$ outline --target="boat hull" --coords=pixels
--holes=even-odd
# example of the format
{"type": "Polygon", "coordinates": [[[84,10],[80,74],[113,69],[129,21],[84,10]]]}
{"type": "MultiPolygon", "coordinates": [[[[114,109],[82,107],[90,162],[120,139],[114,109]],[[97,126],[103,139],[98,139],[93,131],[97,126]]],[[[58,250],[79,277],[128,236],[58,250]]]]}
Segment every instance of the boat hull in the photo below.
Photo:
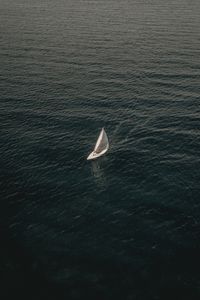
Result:
{"type": "Polygon", "coordinates": [[[91,152],[87,158],[87,160],[93,160],[98,158],[105,154],[107,152],[108,148],[105,149],[99,153],[95,153],[95,151],[91,152]]]}

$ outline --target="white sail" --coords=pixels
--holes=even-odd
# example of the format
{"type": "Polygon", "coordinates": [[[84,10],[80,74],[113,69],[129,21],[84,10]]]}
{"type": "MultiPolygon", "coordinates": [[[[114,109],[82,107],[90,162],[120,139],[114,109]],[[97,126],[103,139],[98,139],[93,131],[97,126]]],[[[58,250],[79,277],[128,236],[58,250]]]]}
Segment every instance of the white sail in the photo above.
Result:
{"type": "Polygon", "coordinates": [[[92,153],[89,155],[87,159],[89,160],[97,158],[101,156],[107,151],[109,147],[109,143],[107,135],[103,127],[102,129],[99,136],[94,149],[92,153]]]}
{"type": "Polygon", "coordinates": [[[101,131],[101,132],[95,146],[94,150],[96,153],[100,153],[101,152],[109,146],[108,138],[106,133],[103,127],[101,131]]]}

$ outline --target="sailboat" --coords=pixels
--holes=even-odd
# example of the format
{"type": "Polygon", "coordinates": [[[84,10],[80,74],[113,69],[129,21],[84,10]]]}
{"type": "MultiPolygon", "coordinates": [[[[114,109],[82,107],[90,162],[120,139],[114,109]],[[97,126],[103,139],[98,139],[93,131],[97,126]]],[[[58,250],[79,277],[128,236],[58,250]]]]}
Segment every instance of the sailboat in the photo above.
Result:
{"type": "Polygon", "coordinates": [[[93,151],[91,152],[87,158],[87,160],[92,160],[97,158],[101,156],[106,153],[109,148],[109,143],[107,135],[104,129],[103,127],[98,138],[95,146],[93,151]]]}

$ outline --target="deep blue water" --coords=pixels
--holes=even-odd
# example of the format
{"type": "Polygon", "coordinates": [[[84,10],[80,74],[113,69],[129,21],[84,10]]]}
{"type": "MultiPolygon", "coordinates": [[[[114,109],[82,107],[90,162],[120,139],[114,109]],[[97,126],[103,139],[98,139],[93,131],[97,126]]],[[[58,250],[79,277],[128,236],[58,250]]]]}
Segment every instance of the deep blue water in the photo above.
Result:
{"type": "Polygon", "coordinates": [[[1,228],[0,270],[3,286],[2,292],[11,298],[11,290],[28,299],[98,299],[104,300],[117,299],[124,300],[139,299],[200,299],[200,80],[200,2],[196,0],[142,0],[48,0],[42,1],[0,0],[0,120],[1,132],[0,136],[1,198],[0,206],[1,228]],[[106,129],[110,142],[110,149],[107,155],[92,163],[85,160],[92,149],[102,126],[106,129]]]}

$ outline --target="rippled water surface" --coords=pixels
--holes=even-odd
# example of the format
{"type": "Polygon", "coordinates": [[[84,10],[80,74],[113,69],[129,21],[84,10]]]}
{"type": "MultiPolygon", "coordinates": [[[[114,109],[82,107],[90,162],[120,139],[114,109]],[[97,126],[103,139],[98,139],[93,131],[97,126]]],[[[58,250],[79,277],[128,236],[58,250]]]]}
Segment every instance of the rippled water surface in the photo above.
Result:
{"type": "Polygon", "coordinates": [[[0,106],[1,132],[0,136],[1,192],[0,214],[5,245],[1,257],[2,270],[10,277],[20,277],[18,288],[23,290],[28,281],[29,291],[33,291],[37,300],[42,294],[57,299],[139,299],[200,299],[199,253],[200,249],[200,93],[200,2],[183,0],[131,0],[47,0],[43,1],[1,0],[0,5],[0,90],[0,106]],[[85,161],[92,148],[103,125],[107,131],[110,142],[110,149],[107,155],[94,162],[85,161]]]}

